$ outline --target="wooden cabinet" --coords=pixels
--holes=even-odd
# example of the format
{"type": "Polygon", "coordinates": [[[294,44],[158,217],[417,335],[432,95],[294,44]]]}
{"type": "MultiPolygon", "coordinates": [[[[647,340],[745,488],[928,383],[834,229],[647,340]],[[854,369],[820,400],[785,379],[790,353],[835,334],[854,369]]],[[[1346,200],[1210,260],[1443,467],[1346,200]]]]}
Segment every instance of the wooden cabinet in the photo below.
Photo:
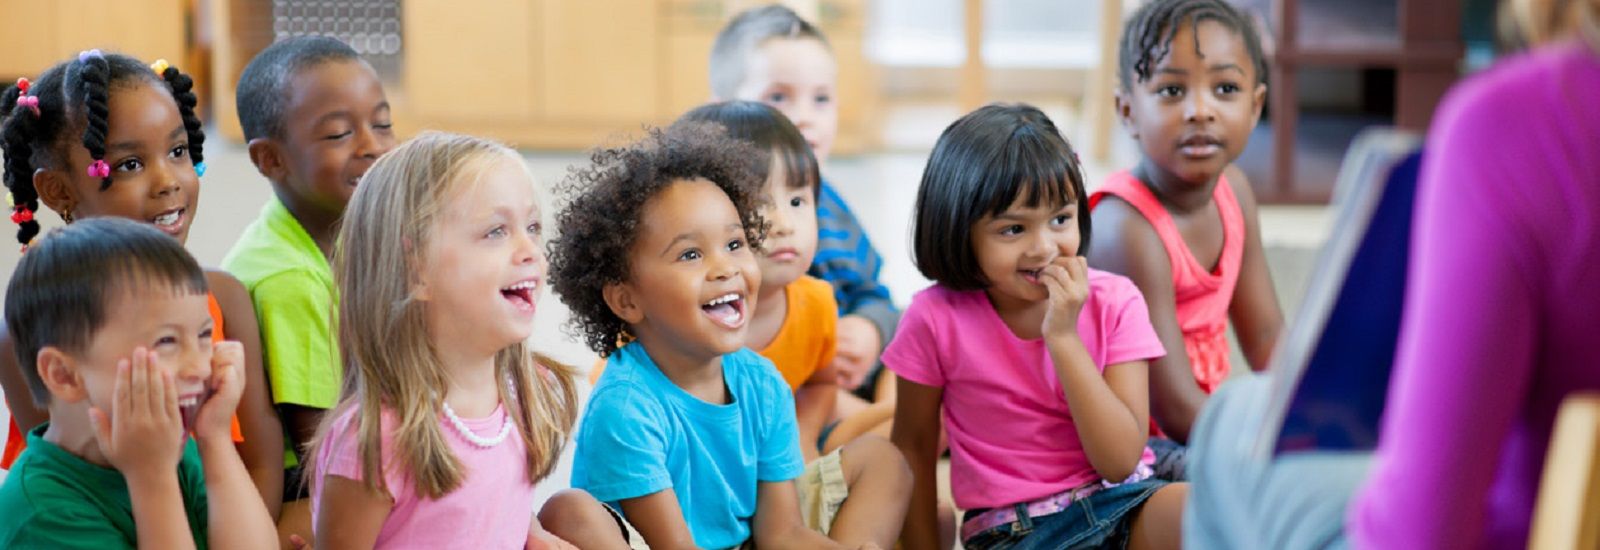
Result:
{"type": "Polygon", "coordinates": [[[55,63],[71,58],[81,51],[94,48],[130,55],[147,61],[165,57],[180,66],[187,59],[190,31],[187,21],[188,2],[184,0],[143,0],[136,2],[121,0],[0,0],[0,63],[0,77],[4,77],[8,85],[18,77],[34,78],[55,63]]]}

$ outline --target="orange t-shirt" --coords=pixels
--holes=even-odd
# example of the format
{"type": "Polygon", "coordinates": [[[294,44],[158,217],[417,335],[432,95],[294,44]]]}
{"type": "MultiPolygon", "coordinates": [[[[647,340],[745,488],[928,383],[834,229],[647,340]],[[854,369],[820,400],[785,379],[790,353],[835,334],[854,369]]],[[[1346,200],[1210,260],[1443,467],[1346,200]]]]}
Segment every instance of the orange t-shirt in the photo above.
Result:
{"type": "MultiPolygon", "coordinates": [[[[9,423],[9,428],[3,455],[0,455],[0,468],[8,469],[26,446],[26,438],[21,432],[13,417],[9,423]]],[[[225,340],[223,313],[213,294],[207,293],[208,309],[214,323],[212,337],[213,343],[225,340]]],[[[232,438],[235,443],[243,442],[242,431],[236,413],[232,420],[232,438]]]]}
{"type": "Polygon", "coordinates": [[[824,368],[833,360],[836,349],[836,329],[838,310],[833,288],[829,283],[809,276],[803,276],[787,286],[785,290],[787,309],[785,319],[773,341],[758,353],[772,361],[792,390],[796,390],[818,370],[824,368]]]}
{"type": "MultiPolygon", "coordinates": [[[[785,294],[787,309],[785,319],[773,341],[758,353],[773,362],[792,390],[796,390],[818,370],[824,368],[833,360],[836,348],[836,328],[838,309],[832,286],[827,282],[808,276],[804,276],[787,286],[785,294]]],[[[597,360],[589,376],[591,384],[597,383],[606,365],[606,359],[597,360]]]]}

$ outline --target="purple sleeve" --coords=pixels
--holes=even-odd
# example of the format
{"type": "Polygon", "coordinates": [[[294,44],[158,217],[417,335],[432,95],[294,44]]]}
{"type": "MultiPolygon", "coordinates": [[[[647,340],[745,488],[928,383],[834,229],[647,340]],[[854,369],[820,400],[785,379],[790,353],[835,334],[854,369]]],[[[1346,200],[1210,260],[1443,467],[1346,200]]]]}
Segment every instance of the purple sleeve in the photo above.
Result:
{"type": "Polygon", "coordinates": [[[1533,215],[1536,202],[1555,200],[1527,170],[1512,168],[1535,152],[1528,123],[1515,120],[1528,113],[1505,108],[1511,87],[1489,78],[1457,90],[1441,108],[1428,139],[1420,180],[1402,330],[1377,453],[1369,479],[1350,507],[1348,525],[1358,545],[1403,548],[1476,548],[1484,545],[1491,518],[1485,517],[1502,445],[1522,407],[1533,369],[1538,279],[1544,263],[1533,241],[1553,217],[1533,215]]]}

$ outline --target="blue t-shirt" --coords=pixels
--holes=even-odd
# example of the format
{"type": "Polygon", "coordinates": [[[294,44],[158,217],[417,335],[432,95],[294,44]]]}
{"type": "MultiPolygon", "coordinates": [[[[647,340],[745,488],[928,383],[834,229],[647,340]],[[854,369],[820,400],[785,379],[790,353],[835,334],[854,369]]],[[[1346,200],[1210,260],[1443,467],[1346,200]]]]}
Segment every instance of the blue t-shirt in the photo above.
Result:
{"type": "Polygon", "coordinates": [[[578,432],[572,484],[620,510],[619,501],[648,495],[672,488],[697,547],[728,548],[743,544],[750,536],[750,522],[756,510],[758,482],[785,482],[797,478],[804,470],[792,393],[771,362],[746,348],[722,357],[724,380],[730,394],[730,404],[716,405],[700,400],[673,384],[648,357],[643,346],[635,341],[613,354],[593,391],[578,432]]]}

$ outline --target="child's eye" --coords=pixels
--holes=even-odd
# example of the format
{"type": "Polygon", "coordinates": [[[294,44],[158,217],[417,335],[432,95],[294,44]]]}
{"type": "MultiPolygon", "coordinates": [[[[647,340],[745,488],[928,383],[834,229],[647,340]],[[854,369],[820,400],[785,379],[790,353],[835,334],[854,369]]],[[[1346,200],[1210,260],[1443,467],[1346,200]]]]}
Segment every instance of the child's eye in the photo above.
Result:
{"type": "Polygon", "coordinates": [[[735,239],[730,241],[727,245],[727,250],[732,251],[736,251],[744,248],[744,243],[742,239],[735,239]]]}
{"type": "Polygon", "coordinates": [[[506,235],[506,231],[505,226],[501,225],[493,228],[485,234],[485,238],[497,238],[502,237],[506,235]]]}
{"type": "Polygon", "coordinates": [[[700,259],[702,256],[698,249],[688,249],[681,253],[677,260],[682,261],[694,261],[700,259]]]}
{"type": "Polygon", "coordinates": [[[767,95],[765,99],[768,103],[781,103],[787,100],[787,94],[780,92],[774,92],[767,95]]]}
{"type": "Polygon", "coordinates": [[[542,224],[537,222],[527,225],[527,232],[531,235],[538,236],[542,235],[542,224]]]}
{"type": "Polygon", "coordinates": [[[158,347],[170,345],[177,345],[178,341],[176,337],[168,335],[170,336],[164,336],[158,339],[153,347],[158,347]]]}
{"type": "Polygon", "coordinates": [[[203,342],[208,342],[212,339],[214,332],[212,328],[206,328],[199,333],[199,339],[203,342]]]}
{"type": "Polygon", "coordinates": [[[114,168],[117,172],[132,172],[142,169],[142,162],[136,158],[130,158],[117,163],[114,168]]]}
{"type": "Polygon", "coordinates": [[[1064,214],[1055,217],[1052,221],[1055,225],[1067,225],[1072,220],[1072,216],[1064,214]]]}
{"type": "Polygon", "coordinates": [[[1000,234],[1006,236],[1011,236],[1021,234],[1024,229],[1022,225],[1008,225],[1000,231],[1000,234]]]}
{"type": "Polygon", "coordinates": [[[1216,87],[1216,92],[1220,95],[1225,95],[1235,93],[1242,91],[1241,87],[1234,83],[1229,82],[1221,84],[1216,87]]]}
{"type": "Polygon", "coordinates": [[[388,131],[392,129],[392,123],[384,123],[380,124],[374,124],[372,127],[375,129],[383,131],[388,131]]]}
{"type": "Polygon", "coordinates": [[[1160,86],[1156,91],[1156,94],[1161,97],[1169,98],[1178,97],[1183,94],[1183,88],[1175,85],[1160,86]]]}
{"type": "Polygon", "coordinates": [[[344,132],[335,134],[331,134],[324,137],[324,139],[330,141],[339,140],[343,139],[352,135],[354,133],[351,131],[344,131],[344,132]]]}
{"type": "Polygon", "coordinates": [[[170,158],[179,159],[186,157],[188,152],[188,145],[180,145],[173,148],[169,153],[170,158]]]}
{"type": "Polygon", "coordinates": [[[815,102],[819,104],[827,104],[831,102],[831,96],[826,94],[818,94],[814,99],[815,102]]]}
{"type": "Polygon", "coordinates": [[[805,205],[805,199],[802,197],[792,197],[789,202],[791,207],[799,207],[805,205]]]}

